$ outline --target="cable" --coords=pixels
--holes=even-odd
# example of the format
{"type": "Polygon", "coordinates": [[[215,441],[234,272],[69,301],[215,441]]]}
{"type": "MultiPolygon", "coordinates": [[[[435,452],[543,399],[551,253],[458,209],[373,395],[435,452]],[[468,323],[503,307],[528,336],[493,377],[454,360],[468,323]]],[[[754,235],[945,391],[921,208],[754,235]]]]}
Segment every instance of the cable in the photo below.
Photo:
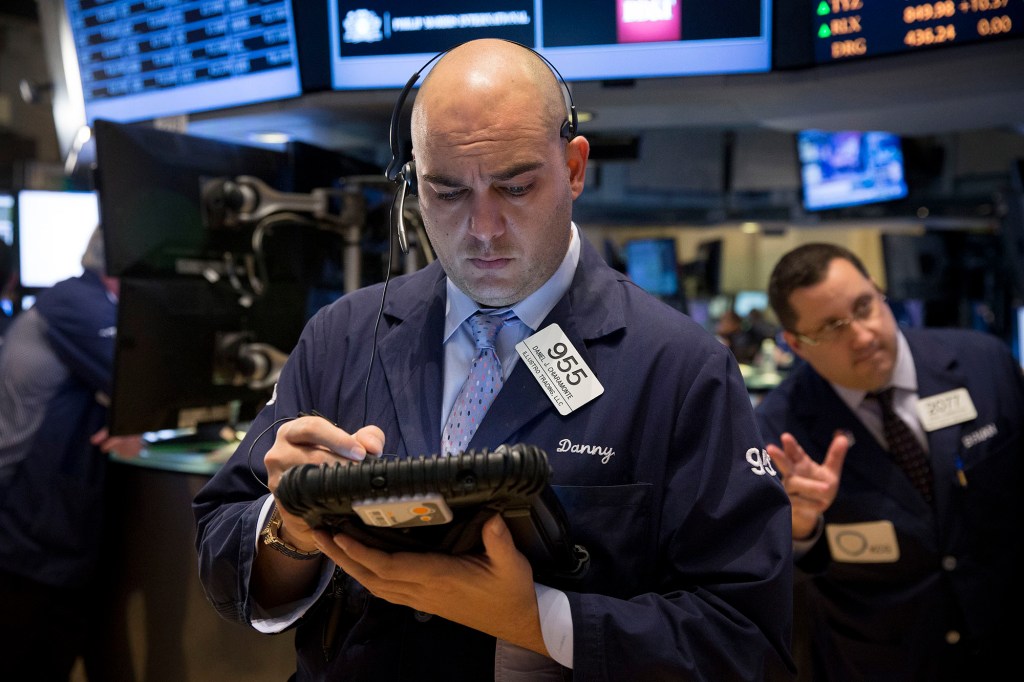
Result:
{"type": "Polygon", "coordinates": [[[247,455],[247,461],[249,470],[254,479],[269,491],[270,489],[266,482],[261,479],[255,472],[253,468],[251,459],[254,448],[258,441],[269,431],[278,425],[295,419],[297,417],[283,417],[274,421],[257,435],[250,445],[247,455]]]}
{"type": "Polygon", "coordinates": [[[382,317],[387,291],[391,276],[394,253],[394,213],[399,194],[397,191],[393,197],[389,213],[389,237],[388,242],[389,246],[387,264],[383,285],[380,304],[374,325],[371,350],[371,355],[364,384],[364,397],[363,418],[364,426],[368,420],[368,397],[371,374],[373,365],[376,355],[378,330],[382,317]]]}

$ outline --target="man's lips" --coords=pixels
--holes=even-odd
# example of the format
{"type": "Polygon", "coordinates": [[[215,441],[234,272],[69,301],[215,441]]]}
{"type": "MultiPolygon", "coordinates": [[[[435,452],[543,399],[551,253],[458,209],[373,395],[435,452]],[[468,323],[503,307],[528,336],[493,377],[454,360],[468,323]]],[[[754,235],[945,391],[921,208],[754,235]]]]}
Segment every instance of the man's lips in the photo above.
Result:
{"type": "Polygon", "coordinates": [[[507,265],[512,260],[507,258],[469,258],[470,262],[477,268],[488,270],[493,269],[499,269],[507,265]]]}

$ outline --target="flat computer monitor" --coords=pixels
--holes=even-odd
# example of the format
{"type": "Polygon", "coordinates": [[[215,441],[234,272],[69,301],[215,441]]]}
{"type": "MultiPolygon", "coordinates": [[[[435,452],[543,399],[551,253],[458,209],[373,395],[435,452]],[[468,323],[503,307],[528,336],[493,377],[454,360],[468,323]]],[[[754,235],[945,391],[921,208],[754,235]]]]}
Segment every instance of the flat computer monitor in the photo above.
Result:
{"type": "MultiPolygon", "coordinates": [[[[342,154],[296,147],[280,152],[113,122],[97,121],[97,175],[108,262],[121,280],[112,392],[108,428],[116,435],[231,425],[250,420],[272,395],[274,372],[293,347],[314,308],[344,293],[342,270],[352,265],[345,257],[353,235],[297,209],[273,210],[260,219],[241,219],[235,212],[244,194],[234,193],[242,176],[261,179],[280,206],[312,197],[312,190],[342,185],[366,201],[352,201],[345,226],[360,227],[359,251],[375,255],[375,241],[390,234],[386,210],[392,195],[380,196],[351,179],[367,170],[342,154]]],[[[386,270],[363,267],[366,284],[382,280],[386,270]]]]}
{"type": "Polygon", "coordinates": [[[95,192],[43,190],[20,190],[17,195],[17,215],[16,224],[19,280],[22,288],[35,289],[50,287],[59,281],[82,274],[81,259],[90,237],[99,223],[98,199],[95,192]]]}
{"type": "Polygon", "coordinates": [[[631,280],[650,293],[665,297],[676,296],[679,292],[678,264],[676,249],[676,240],[672,238],[632,239],[625,244],[625,257],[627,273],[631,280]]]}
{"type": "Polygon", "coordinates": [[[694,259],[683,264],[682,271],[684,279],[692,286],[695,296],[709,298],[721,295],[721,274],[723,255],[723,239],[714,239],[698,243],[696,255],[694,259]]]}
{"type": "Polygon", "coordinates": [[[805,130],[797,133],[798,156],[800,163],[803,206],[808,211],[842,208],[891,201],[908,197],[901,138],[893,133],[881,131],[837,131],[805,130]]]}
{"type": "Polygon", "coordinates": [[[736,313],[742,317],[746,317],[752,310],[766,311],[768,307],[768,296],[766,291],[740,291],[734,297],[733,304],[733,308],[736,313]]]}
{"type": "Polygon", "coordinates": [[[202,191],[206,181],[220,177],[253,176],[280,190],[292,190],[290,169],[284,152],[233,144],[152,128],[99,120],[94,125],[97,160],[95,176],[100,198],[108,270],[112,275],[147,276],[175,274],[196,267],[197,263],[215,261],[226,253],[241,253],[248,250],[249,235],[243,230],[210,230],[206,227],[202,191]]]}
{"type": "Polygon", "coordinates": [[[108,426],[113,435],[202,428],[213,423],[234,425],[252,418],[271,396],[273,385],[261,385],[261,379],[279,368],[278,363],[291,351],[306,320],[306,291],[297,283],[276,283],[259,302],[246,308],[229,288],[214,285],[201,278],[121,278],[113,389],[108,426]]]}

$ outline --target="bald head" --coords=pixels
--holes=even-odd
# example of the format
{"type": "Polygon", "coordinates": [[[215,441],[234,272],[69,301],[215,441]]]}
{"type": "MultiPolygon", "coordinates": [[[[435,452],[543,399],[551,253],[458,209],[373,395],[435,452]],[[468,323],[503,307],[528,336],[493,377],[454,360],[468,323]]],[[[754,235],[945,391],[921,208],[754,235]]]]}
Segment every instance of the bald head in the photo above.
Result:
{"type": "Polygon", "coordinates": [[[589,146],[585,136],[563,137],[561,131],[567,112],[561,84],[549,65],[536,53],[521,45],[502,40],[488,39],[468,42],[441,56],[425,79],[413,106],[412,137],[419,209],[430,244],[451,282],[481,305],[497,307],[521,301],[545,283],[561,264],[571,242],[572,201],[583,191],[589,146]]]}
{"type": "Polygon", "coordinates": [[[560,82],[546,63],[537,54],[519,44],[497,39],[480,39],[460,45],[441,57],[425,78],[414,103],[412,115],[412,140],[414,149],[422,145],[426,135],[460,124],[474,132],[485,131],[490,128],[519,127],[548,131],[557,137],[567,117],[567,108],[560,82]]]}

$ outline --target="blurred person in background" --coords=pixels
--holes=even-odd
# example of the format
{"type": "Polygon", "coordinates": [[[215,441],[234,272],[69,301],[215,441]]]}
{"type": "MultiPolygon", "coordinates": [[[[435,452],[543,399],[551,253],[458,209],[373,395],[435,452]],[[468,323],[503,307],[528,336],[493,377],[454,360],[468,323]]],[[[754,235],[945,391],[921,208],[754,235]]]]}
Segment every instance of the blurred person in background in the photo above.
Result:
{"type": "Polygon", "coordinates": [[[720,342],[729,348],[739,363],[748,365],[753,364],[758,354],[763,337],[755,333],[738,313],[729,308],[721,317],[716,324],[715,333],[720,342]]]}
{"type": "Polygon", "coordinates": [[[0,621],[0,641],[5,651],[5,679],[66,682],[78,656],[84,656],[88,669],[87,641],[96,627],[97,566],[103,537],[105,477],[110,453],[132,458],[140,452],[142,443],[140,436],[109,437],[105,426],[111,389],[119,281],[106,275],[102,231],[97,226],[82,258],[83,274],[62,281],[41,293],[33,307],[19,314],[11,324],[0,347],[0,525],[5,539],[0,545],[0,601],[6,610],[0,621]]]}

